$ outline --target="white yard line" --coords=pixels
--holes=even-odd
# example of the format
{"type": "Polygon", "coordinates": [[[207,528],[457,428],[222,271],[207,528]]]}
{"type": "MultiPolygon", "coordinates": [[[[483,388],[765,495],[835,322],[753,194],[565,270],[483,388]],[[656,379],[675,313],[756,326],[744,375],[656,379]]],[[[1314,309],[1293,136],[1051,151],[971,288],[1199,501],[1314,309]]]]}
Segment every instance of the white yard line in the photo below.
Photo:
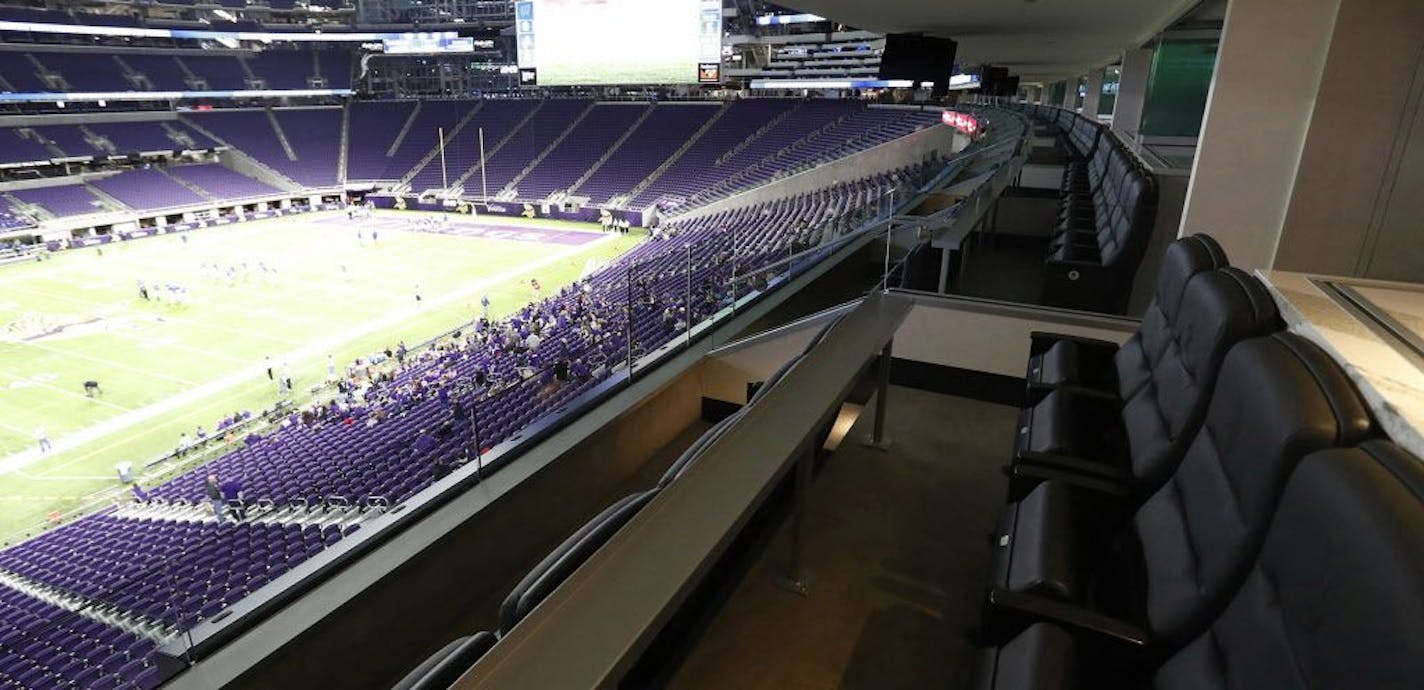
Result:
{"type": "Polygon", "coordinates": [[[4,429],[15,433],[21,437],[29,439],[33,442],[33,430],[25,430],[3,422],[0,422],[0,429],[4,429]]]}
{"type": "Polygon", "coordinates": [[[183,344],[176,339],[154,339],[141,334],[123,332],[119,331],[106,334],[112,337],[124,338],[135,342],[140,345],[153,345],[155,349],[170,348],[190,352],[201,357],[224,360],[236,363],[246,363],[248,360],[242,358],[216,352],[209,349],[183,344]]]}
{"type": "Polygon", "coordinates": [[[31,385],[51,390],[66,396],[88,400],[113,408],[126,412],[131,412],[133,409],[109,402],[99,397],[92,397],[63,388],[22,376],[0,369],[0,373],[16,380],[28,382],[31,385]]]}
{"type": "MultiPolygon", "coordinates": [[[[494,227],[505,229],[533,229],[554,232],[565,232],[612,236],[619,234],[596,229],[573,226],[563,226],[540,223],[519,223],[507,224],[503,222],[511,218],[507,216],[490,216],[477,215],[466,217],[449,219],[449,226],[472,225],[485,228],[494,227]],[[494,220],[486,221],[487,216],[494,220]]],[[[416,230],[407,219],[411,211],[378,210],[373,216],[374,219],[390,221],[392,225],[388,228],[384,226],[377,228],[382,232],[394,231],[415,234],[454,234],[434,231],[416,230]]],[[[513,204],[513,202],[493,202],[500,203],[513,204]]],[[[343,221],[339,216],[331,216],[343,221]]],[[[353,227],[344,223],[344,227],[353,227]]]]}
{"type": "Polygon", "coordinates": [[[79,297],[61,292],[52,292],[22,287],[11,287],[6,289],[6,293],[20,293],[45,298],[77,303],[89,306],[109,307],[128,298],[117,298],[105,301],[99,301],[95,299],[79,297]]]}
{"type": "Polygon", "coordinates": [[[68,475],[60,477],[49,477],[31,474],[22,470],[17,470],[13,473],[27,480],[42,481],[58,481],[65,482],[77,480],[105,480],[114,479],[115,475],[104,475],[100,476],[84,475],[68,475]]]}
{"type": "MultiPolygon", "coordinates": [[[[107,450],[109,446],[97,446],[77,455],[61,463],[47,462],[39,471],[52,475],[63,471],[72,466],[88,462],[92,457],[107,450]]],[[[240,393],[231,393],[206,399],[191,409],[195,412],[225,412],[232,409],[230,401],[240,393]]],[[[140,431],[126,438],[131,440],[141,434],[145,435],[149,432],[140,431]]]]}
{"type": "Polygon", "coordinates": [[[128,365],[121,362],[109,360],[77,352],[72,352],[49,346],[41,345],[35,342],[23,342],[18,344],[23,346],[51,352],[63,356],[88,360],[103,365],[134,372],[148,377],[162,379],[185,385],[196,385],[196,382],[128,365]]]}
{"type": "MultiPolygon", "coordinates": [[[[0,459],[0,474],[6,474],[26,467],[46,457],[61,453],[116,432],[122,431],[169,412],[198,402],[265,374],[266,364],[259,362],[235,371],[225,376],[142,408],[132,410],[70,434],[52,439],[53,449],[49,454],[41,455],[36,447],[0,459]]],[[[285,355],[283,359],[289,362],[318,358],[349,342],[373,333],[388,330],[425,312],[459,302],[526,273],[566,260],[612,239],[614,234],[604,238],[552,253],[535,262],[518,266],[485,279],[473,282],[461,289],[425,300],[420,308],[392,312],[347,331],[308,345],[285,355]]]]}
{"type": "MultiPolygon", "coordinates": [[[[219,325],[184,317],[170,311],[152,314],[157,318],[162,320],[185,324],[198,328],[224,332],[244,336],[256,336],[268,340],[294,345],[300,344],[298,342],[240,329],[227,328],[219,325]]],[[[43,297],[64,300],[84,304],[95,307],[106,308],[125,303],[129,300],[126,298],[104,302],[66,295],[43,292],[20,288],[15,288],[10,291],[32,294],[43,297]]]]}

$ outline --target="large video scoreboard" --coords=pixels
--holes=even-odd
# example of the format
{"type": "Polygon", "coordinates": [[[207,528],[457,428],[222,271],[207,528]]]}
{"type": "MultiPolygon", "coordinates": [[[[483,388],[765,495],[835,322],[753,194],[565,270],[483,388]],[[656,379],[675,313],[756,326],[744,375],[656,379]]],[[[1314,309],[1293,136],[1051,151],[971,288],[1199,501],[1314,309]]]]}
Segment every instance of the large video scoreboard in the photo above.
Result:
{"type": "Polygon", "coordinates": [[[523,86],[719,83],[722,37],[722,0],[518,0],[515,5],[518,61],[523,86]]]}

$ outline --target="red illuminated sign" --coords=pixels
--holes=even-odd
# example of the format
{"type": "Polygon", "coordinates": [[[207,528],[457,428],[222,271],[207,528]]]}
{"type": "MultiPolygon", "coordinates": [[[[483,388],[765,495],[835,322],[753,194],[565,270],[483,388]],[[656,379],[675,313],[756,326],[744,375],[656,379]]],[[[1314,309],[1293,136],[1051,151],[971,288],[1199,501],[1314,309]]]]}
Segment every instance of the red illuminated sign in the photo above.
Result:
{"type": "Polygon", "coordinates": [[[943,124],[950,126],[963,133],[971,137],[979,133],[981,126],[978,120],[970,115],[950,110],[946,110],[942,112],[941,119],[943,124]]]}

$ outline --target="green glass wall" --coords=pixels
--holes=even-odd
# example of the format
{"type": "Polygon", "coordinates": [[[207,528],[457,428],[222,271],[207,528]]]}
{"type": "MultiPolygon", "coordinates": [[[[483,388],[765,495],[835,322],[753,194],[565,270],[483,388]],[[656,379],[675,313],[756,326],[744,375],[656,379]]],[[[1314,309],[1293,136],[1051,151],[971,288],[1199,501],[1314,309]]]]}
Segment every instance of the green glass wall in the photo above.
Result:
{"type": "Polygon", "coordinates": [[[1197,137],[1199,133],[1213,73],[1219,43],[1217,39],[1179,39],[1163,38],[1155,51],[1139,133],[1150,136],[1174,136],[1197,137]]]}
{"type": "Polygon", "coordinates": [[[1060,82],[1050,84],[1048,90],[1047,104],[1058,106],[1062,105],[1066,94],[1067,82],[1060,82]]]}
{"type": "Polygon", "coordinates": [[[1098,115],[1109,115],[1114,112],[1121,74],[1121,69],[1118,65],[1105,68],[1101,92],[1099,98],[1098,115]]]}

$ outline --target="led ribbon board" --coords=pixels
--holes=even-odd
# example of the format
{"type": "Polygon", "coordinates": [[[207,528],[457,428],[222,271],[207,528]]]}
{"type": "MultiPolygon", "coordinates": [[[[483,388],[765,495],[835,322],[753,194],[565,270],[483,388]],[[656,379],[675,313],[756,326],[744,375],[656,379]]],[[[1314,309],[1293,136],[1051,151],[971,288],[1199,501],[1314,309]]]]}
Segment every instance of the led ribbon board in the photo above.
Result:
{"type": "Polygon", "coordinates": [[[214,99],[240,98],[341,96],[350,96],[355,92],[350,89],[300,89],[278,90],[263,89],[259,90],[199,91],[161,91],[81,92],[66,93],[54,92],[0,93],[0,103],[67,102],[126,101],[163,101],[207,98],[214,99]]]}
{"type": "Polygon", "coordinates": [[[420,33],[404,32],[377,33],[371,32],[267,32],[160,29],[133,27],[93,26],[6,21],[0,21],[0,31],[100,36],[160,38],[182,39],[287,42],[349,42],[410,40],[415,36],[455,39],[460,37],[460,33],[453,31],[420,33]]]}
{"type": "Polygon", "coordinates": [[[944,110],[941,115],[941,119],[942,123],[955,129],[968,136],[972,137],[978,134],[982,129],[981,124],[976,118],[968,114],[950,110],[944,110]]]}

